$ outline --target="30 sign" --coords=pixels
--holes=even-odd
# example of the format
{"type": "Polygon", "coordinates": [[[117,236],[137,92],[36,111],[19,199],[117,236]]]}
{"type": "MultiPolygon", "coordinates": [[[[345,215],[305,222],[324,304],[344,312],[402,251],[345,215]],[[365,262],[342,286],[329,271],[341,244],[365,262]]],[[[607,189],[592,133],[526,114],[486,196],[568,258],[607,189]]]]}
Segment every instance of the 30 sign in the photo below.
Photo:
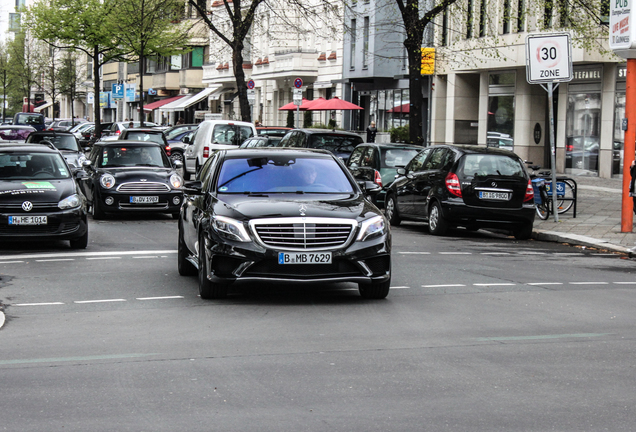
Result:
{"type": "Polygon", "coordinates": [[[529,35],[526,40],[526,68],[527,82],[532,83],[564,82],[571,81],[573,76],[572,72],[571,49],[569,34],[551,34],[529,35]]]}

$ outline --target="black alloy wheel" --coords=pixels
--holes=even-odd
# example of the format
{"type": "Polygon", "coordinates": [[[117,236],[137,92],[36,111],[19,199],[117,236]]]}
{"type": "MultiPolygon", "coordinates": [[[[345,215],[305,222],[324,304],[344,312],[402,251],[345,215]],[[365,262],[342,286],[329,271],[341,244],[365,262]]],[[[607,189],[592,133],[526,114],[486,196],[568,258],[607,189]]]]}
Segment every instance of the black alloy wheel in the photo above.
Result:
{"type": "Polygon", "coordinates": [[[399,212],[397,202],[393,194],[388,194],[385,201],[385,216],[389,221],[391,225],[396,226],[400,226],[401,220],[399,216],[399,212]]]}
{"type": "Polygon", "coordinates": [[[447,221],[443,218],[441,206],[438,201],[434,201],[431,205],[429,212],[428,222],[429,226],[429,231],[432,235],[441,236],[445,235],[448,229],[448,225],[447,221]]]}
{"type": "Polygon", "coordinates": [[[208,279],[208,268],[205,250],[205,237],[204,233],[201,233],[199,239],[199,251],[198,255],[199,261],[198,275],[199,281],[199,294],[202,299],[221,299],[227,297],[228,286],[223,284],[214,283],[208,279]]]}
{"type": "Polygon", "coordinates": [[[181,276],[192,276],[197,275],[197,270],[195,266],[185,258],[189,255],[189,251],[184,241],[182,225],[183,224],[179,223],[178,234],[178,271],[181,276]]]}

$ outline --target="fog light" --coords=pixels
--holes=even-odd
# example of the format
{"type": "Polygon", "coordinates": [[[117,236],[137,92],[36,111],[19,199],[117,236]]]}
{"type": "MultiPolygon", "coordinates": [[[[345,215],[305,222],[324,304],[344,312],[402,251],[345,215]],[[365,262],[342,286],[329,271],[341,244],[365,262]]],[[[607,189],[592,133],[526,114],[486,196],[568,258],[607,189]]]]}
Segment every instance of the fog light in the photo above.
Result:
{"type": "Polygon", "coordinates": [[[181,201],[180,197],[178,196],[173,197],[173,201],[172,199],[174,205],[179,205],[181,201]]]}
{"type": "Polygon", "coordinates": [[[109,196],[105,199],[105,203],[108,205],[112,205],[114,202],[114,198],[109,196]]]}

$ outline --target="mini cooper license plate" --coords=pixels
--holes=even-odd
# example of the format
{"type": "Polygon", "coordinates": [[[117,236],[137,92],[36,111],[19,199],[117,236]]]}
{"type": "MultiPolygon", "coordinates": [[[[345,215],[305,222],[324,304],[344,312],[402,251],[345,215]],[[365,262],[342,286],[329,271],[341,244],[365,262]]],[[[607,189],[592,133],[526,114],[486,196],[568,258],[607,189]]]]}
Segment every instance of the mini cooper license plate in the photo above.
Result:
{"type": "Polygon", "coordinates": [[[479,198],[481,199],[485,199],[498,200],[507,201],[511,198],[509,193],[501,192],[492,192],[480,191],[479,194],[479,198]]]}
{"type": "Polygon", "coordinates": [[[332,264],[332,252],[316,252],[312,253],[302,252],[279,252],[278,257],[278,264],[332,264]]]}
{"type": "Polygon", "coordinates": [[[48,223],[47,216],[9,216],[8,221],[9,225],[45,225],[48,223]]]}
{"type": "Polygon", "coordinates": [[[137,204],[139,204],[158,203],[160,197],[156,196],[131,196],[130,199],[130,203],[137,204]]]}

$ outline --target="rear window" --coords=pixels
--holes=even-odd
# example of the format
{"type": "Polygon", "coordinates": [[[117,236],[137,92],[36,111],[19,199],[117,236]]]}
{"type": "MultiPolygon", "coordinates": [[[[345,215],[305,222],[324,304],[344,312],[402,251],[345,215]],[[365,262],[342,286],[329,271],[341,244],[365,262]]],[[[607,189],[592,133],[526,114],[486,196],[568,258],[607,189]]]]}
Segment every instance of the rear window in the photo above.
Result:
{"type": "Polygon", "coordinates": [[[40,115],[28,114],[17,114],[15,119],[14,124],[19,125],[44,125],[44,117],[40,115]]]}
{"type": "Polygon", "coordinates": [[[467,154],[462,157],[458,167],[457,174],[461,177],[496,176],[502,176],[523,178],[526,176],[524,167],[520,159],[515,158],[504,155],[484,154],[467,154]]]}
{"type": "Polygon", "coordinates": [[[310,138],[309,148],[314,148],[327,150],[333,153],[351,153],[357,145],[363,142],[362,137],[357,136],[322,134],[312,134],[310,138]]]}
{"type": "Polygon", "coordinates": [[[139,131],[129,131],[126,135],[126,139],[129,140],[135,141],[154,142],[160,144],[164,144],[162,133],[154,133],[139,131]]]}
{"type": "Polygon", "coordinates": [[[26,142],[31,143],[36,143],[49,142],[55,146],[58,150],[82,151],[78,144],[74,136],[68,135],[55,135],[30,135],[26,142]]]}
{"type": "Polygon", "coordinates": [[[216,144],[233,145],[238,145],[254,135],[251,127],[247,126],[241,126],[226,124],[220,124],[215,126],[214,127],[212,138],[212,143],[216,144]]]}
{"type": "Polygon", "coordinates": [[[381,168],[394,168],[400,166],[404,167],[412,159],[417,155],[420,150],[416,149],[382,149],[381,152],[382,153],[381,168]]]}

